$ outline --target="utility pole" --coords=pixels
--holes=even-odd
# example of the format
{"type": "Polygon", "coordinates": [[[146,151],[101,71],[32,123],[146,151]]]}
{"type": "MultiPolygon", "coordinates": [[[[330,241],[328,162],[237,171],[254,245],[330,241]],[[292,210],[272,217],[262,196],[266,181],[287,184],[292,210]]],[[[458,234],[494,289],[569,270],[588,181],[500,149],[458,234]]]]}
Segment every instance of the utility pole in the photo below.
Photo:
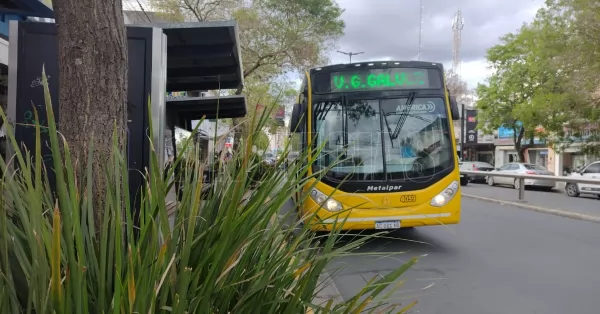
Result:
{"type": "Polygon", "coordinates": [[[422,41],[423,21],[423,0],[420,0],[420,17],[419,36],[419,40],[418,45],[419,43],[418,52],[418,61],[421,61],[422,53],[422,41]]]}
{"type": "Polygon", "coordinates": [[[350,62],[348,63],[352,63],[352,56],[355,55],[363,54],[365,52],[359,52],[353,53],[355,52],[348,52],[338,51],[336,52],[341,53],[349,56],[350,62]]]}
{"type": "Polygon", "coordinates": [[[462,31],[464,27],[464,19],[460,10],[457,10],[454,17],[452,21],[453,39],[453,56],[452,71],[454,75],[458,76],[459,80],[461,77],[461,61],[460,52],[462,37],[462,31]]]}
{"type": "Polygon", "coordinates": [[[461,146],[461,159],[462,161],[466,161],[465,156],[465,118],[465,106],[464,102],[461,106],[460,120],[461,126],[460,138],[461,146]]]}

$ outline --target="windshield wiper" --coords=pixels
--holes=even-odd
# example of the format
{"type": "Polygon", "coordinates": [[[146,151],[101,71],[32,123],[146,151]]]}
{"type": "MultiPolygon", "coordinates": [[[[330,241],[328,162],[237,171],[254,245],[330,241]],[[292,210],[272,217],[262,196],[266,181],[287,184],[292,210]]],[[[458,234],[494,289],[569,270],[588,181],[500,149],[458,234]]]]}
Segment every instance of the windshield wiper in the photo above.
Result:
{"type": "Polygon", "coordinates": [[[318,107],[316,111],[317,111],[317,115],[316,120],[324,120],[327,115],[329,112],[333,107],[336,102],[334,101],[328,101],[330,102],[325,102],[318,107]]]}
{"type": "Polygon", "coordinates": [[[416,94],[415,92],[411,92],[406,102],[406,106],[404,110],[400,113],[401,115],[394,132],[393,137],[394,140],[398,138],[399,134],[403,127],[407,119],[408,115],[407,115],[410,111],[414,102],[416,94]]]}
{"type": "Polygon", "coordinates": [[[411,92],[406,102],[406,105],[403,111],[399,114],[400,118],[393,133],[392,133],[391,129],[387,120],[387,114],[381,109],[386,125],[392,146],[394,148],[393,140],[397,139],[405,123],[412,106],[416,97],[416,92],[411,92]]]}

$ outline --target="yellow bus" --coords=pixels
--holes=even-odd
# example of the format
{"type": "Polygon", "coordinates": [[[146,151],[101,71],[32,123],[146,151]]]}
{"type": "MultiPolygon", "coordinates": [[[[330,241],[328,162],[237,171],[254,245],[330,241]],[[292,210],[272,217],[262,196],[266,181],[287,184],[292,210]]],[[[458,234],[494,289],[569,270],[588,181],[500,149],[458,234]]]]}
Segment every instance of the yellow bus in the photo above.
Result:
{"type": "Polygon", "coordinates": [[[319,179],[309,179],[302,189],[310,195],[296,201],[300,214],[314,231],[330,231],[337,219],[336,227],[344,230],[391,229],[459,223],[461,210],[460,186],[461,182],[452,120],[460,119],[457,102],[449,93],[445,82],[443,65],[439,63],[410,61],[382,61],[334,65],[311,69],[305,73],[298,101],[294,106],[290,123],[291,143],[297,143],[296,151],[307,152],[308,163],[312,163],[307,175],[322,174],[319,179]]]}

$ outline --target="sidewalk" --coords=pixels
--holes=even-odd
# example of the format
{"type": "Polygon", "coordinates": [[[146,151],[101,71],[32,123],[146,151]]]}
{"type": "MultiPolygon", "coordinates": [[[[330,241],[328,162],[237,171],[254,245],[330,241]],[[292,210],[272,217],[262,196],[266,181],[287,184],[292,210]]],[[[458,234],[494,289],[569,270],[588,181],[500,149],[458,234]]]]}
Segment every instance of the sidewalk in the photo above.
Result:
{"type": "MultiPolygon", "coordinates": [[[[313,299],[313,303],[319,305],[325,306],[327,302],[331,299],[333,299],[333,305],[341,303],[344,301],[336,285],[328,273],[322,273],[319,278],[319,284],[317,288],[318,290],[317,296],[313,299]]],[[[311,314],[311,311],[306,312],[311,314]]]]}
{"type": "Polygon", "coordinates": [[[462,187],[462,192],[465,197],[472,195],[491,199],[499,201],[503,201],[538,207],[553,210],[559,210],[571,213],[600,217],[600,201],[594,196],[581,195],[580,197],[568,197],[564,191],[564,183],[561,184],[557,183],[557,187],[551,192],[532,190],[525,190],[525,201],[518,201],[518,190],[509,187],[499,186],[490,187],[484,184],[475,184],[471,183],[465,187],[462,187]]]}

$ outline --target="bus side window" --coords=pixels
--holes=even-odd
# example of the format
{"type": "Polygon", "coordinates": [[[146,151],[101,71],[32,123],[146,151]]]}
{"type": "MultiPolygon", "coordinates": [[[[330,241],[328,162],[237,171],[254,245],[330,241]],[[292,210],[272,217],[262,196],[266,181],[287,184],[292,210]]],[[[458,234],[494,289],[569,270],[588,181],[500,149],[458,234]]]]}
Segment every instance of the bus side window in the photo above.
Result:
{"type": "Polygon", "coordinates": [[[452,120],[460,120],[460,113],[457,102],[454,96],[449,96],[451,113],[452,116],[452,120]]]}
{"type": "Polygon", "coordinates": [[[297,103],[298,104],[294,104],[290,121],[290,133],[302,133],[304,130],[305,114],[305,110],[303,110],[302,105],[297,103]]]}

